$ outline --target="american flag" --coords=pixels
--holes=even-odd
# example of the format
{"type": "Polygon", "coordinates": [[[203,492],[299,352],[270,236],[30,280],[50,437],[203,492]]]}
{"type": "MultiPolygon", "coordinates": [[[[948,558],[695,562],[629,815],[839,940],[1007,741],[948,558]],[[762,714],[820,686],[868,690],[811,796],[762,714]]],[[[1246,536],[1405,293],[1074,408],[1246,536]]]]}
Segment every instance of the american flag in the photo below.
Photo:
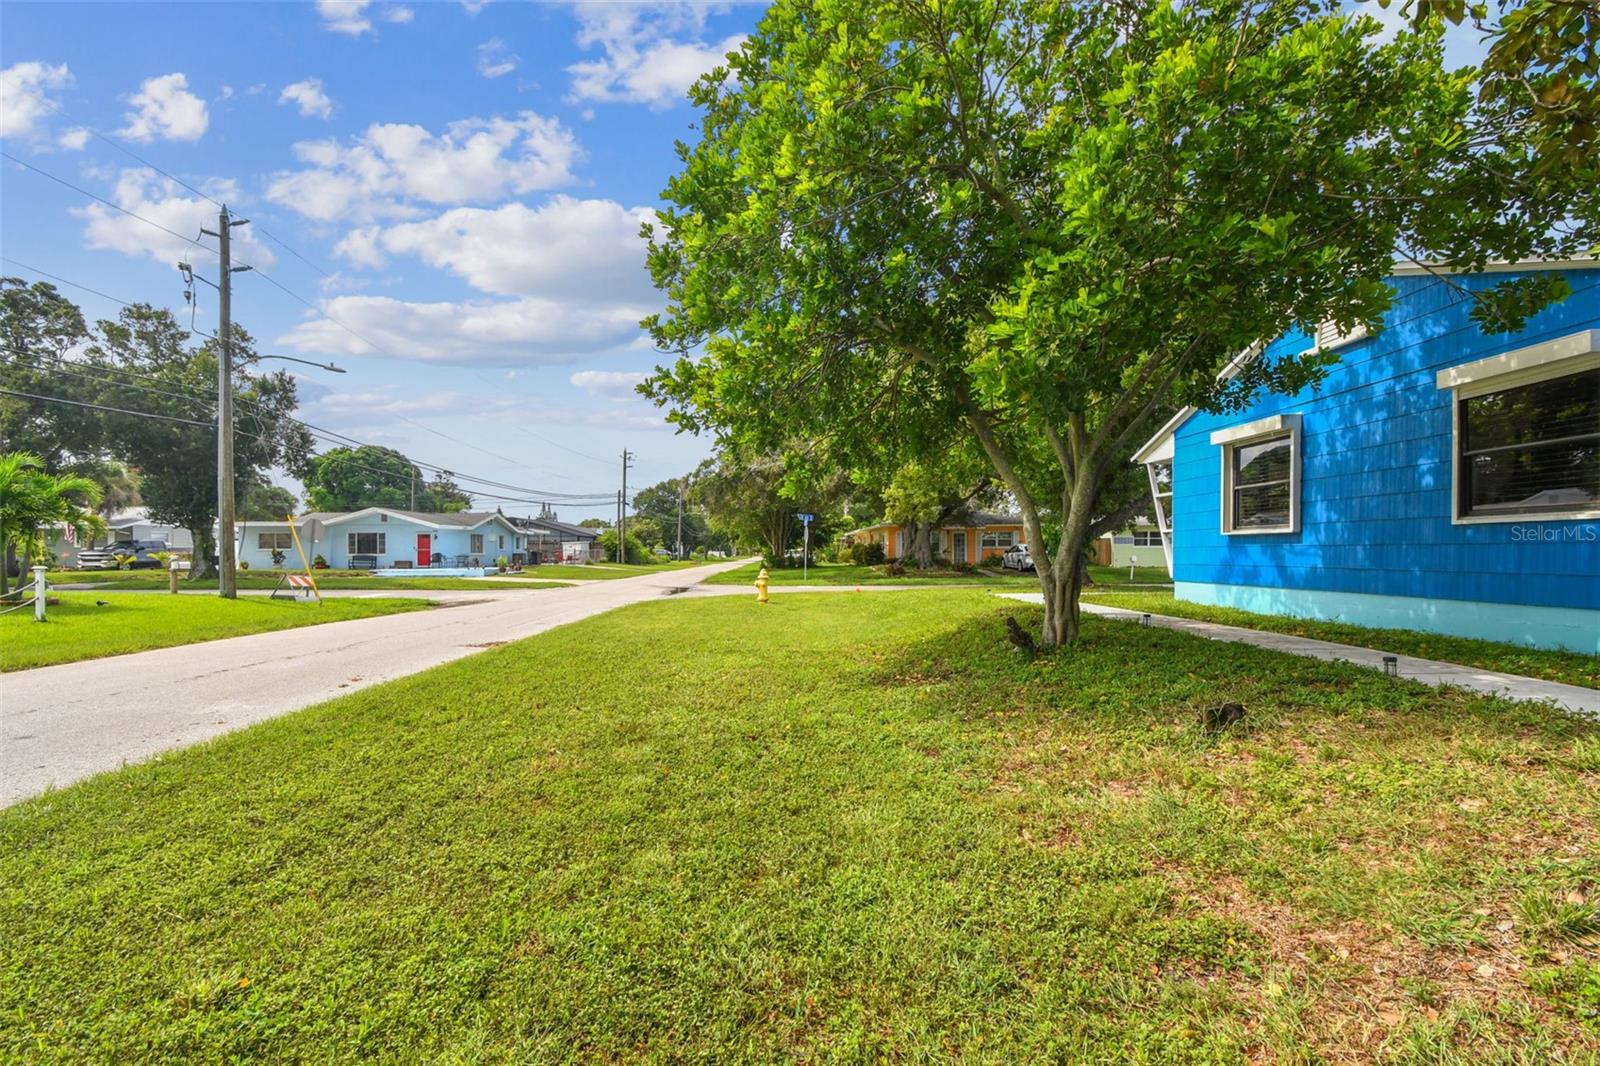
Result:
{"type": "Polygon", "coordinates": [[[69,523],[65,527],[64,539],[66,543],[76,545],[76,528],[69,523]]]}

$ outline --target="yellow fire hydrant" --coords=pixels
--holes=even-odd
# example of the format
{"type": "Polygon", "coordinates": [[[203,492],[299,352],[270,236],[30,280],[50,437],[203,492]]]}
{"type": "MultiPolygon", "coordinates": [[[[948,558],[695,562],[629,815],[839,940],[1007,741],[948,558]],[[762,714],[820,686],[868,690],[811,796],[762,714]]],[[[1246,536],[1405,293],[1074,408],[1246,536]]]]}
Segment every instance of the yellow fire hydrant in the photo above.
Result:
{"type": "Polygon", "coordinates": [[[765,604],[769,602],[769,575],[767,567],[762,567],[755,582],[755,586],[758,591],[758,603],[765,604]]]}

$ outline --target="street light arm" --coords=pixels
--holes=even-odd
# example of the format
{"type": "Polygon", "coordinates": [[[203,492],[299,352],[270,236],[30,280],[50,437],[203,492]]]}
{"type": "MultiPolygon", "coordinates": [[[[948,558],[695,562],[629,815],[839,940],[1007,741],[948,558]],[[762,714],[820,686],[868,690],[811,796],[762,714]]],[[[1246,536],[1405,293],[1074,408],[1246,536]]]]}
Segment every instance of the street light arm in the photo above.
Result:
{"type": "Polygon", "coordinates": [[[299,358],[282,355],[256,355],[251,357],[253,361],[273,359],[295,362],[336,373],[346,373],[347,371],[330,363],[325,364],[299,358]]]}

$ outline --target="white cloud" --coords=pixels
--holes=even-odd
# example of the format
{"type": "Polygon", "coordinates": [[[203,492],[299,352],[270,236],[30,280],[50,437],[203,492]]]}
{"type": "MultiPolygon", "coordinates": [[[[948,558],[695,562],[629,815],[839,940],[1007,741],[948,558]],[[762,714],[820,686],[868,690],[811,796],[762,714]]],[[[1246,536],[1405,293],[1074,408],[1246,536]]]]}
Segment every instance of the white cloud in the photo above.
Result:
{"type": "Polygon", "coordinates": [[[20,137],[32,133],[38,121],[53,112],[57,105],[49,95],[50,91],[67,88],[73,84],[74,79],[66,63],[53,66],[35,61],[17,63],[0,71],[0,137],[20,137]]]}
{"type": "Polygon", "coordinates": [[[637,335],[639,314],[636,308],[603,304],[586,306],[575,301],[531,298],[493,302],[408,302],[387,297],[342,296],[321,302],[322,309],[367,340],[360,339],[325,318],[308,318],[278,340],[294,349],[333,355],[384,355],[441,365],[522,366],[559,363],[619,347],[637,335]]]}
{"type": "Polygon", "coordinates": [[[601,292],[611,301],[635,307],[653,302],[653,289],[644,264],[646,247],[639,235],[640,224],[654,218],[649,208],[626,208],[614,201],[557,195],[537,209],[515,202],[493,209],[459,208],[425,221],[398,224],[383,230],[356,230],[341,243],[340,251],[353,261],[370,263],[382,253],[413,256],[432,266],[452,271],[482,292],[504,295],[593,300],[601,292]]]}
{"type": "MultiPolygon", "coordinates": [[[[638,234],[640,224],[653,216],[647,207],[627,208],[613,201],[556,195],[537,208],[514,202],[495,208],[455,208],[427,220],[352,228],[336,246],[335,253],[352,264],[376,268],[401,255],[456,274],[482,293],[504,298],[424,303],[377,297],[344,297],[323,306],[385,352],[404,358],[444,364],[523,366],[564,362],[627,349],[643,338],[637,323],[660,305],[645,267],[646,246],[638,234]]],[[[372,349],[325,320],[306,320],[283,338],[283,344],[334,355],[373,354],[372,349]]]]}
{"type": "Polygon", "coordinates": [[[332,293],[340,291],[357,291],[364,290],[370,286],[367,279],[350,277],[340,272],[336,272],[324,276],[319,283],[319,288],[326,293],[332,293]]]}
{"type": "Polygon", "coordinates": [[[302,117],[327,119],[331,118],[333,110],[333,102],[324,91],[320,79],[308,78],[287,86],[280,92],[279,103],[295,103],[302,117]]]}
{"type": "Polygon", "coordinates": [[[118,132],[123,137],[139,141],[159,139],[187,141],[196,141],[206,132],[209,122],[206,101],[188,91],[186,76],[180,72],[146,79],[139,91],[127,99],[134,109],[124,114],[128,125],[118,132]]]}
{"type": "Polygon", "coordinates": [[[643,371],[604,371],[586,370],[573,373],[569,378],[570,383],[594,396],[620,401],[641,399],[635,388],[649,375],[643,371]]]}
{"type": "Polygon", "coordinates": [[[579,5],[577,12],[580,28],[577,40],[581,47],[602,49],[602,57],[568,66],[573,101],[636,102],[663,109],[682,102],[688,87],[706,72],[723,63],[725,54],[740,47],[744,38],[737,34],[712,43],[702,40],[707,10],[704,5],[687,3],[600,3],[579,5]]]}
{"type": "MultiPolygon", "coordinates": [[[[121,173],[109,198],[122,208],[173,232],[167,233],[141,220],[95,202],[72,212],[85,221],[84,237],[88,247],[117,251],[130,256],[146,257],[168,265],[189,259],[202,274],[215,267],[215,258],[173,233],[199,238],[201,228],[217,229],[216,205],[203,197],[183,195],[181,186],[146,169],[124,169],[121,173]]],[[[234,255],[239,262],[270,269],[276,262],[270,250],[254,238],[248,226],[233,230],[234,255]]],[[[237,199],[238,189],[232,182],[216,181],[203,184],[201,188],[218,200],[237,199]]]]}
{"type": "Polygon", "coordinates": [[[64,149],[73,151],[82,150],[87,144],[91,134],[87,128],[77,127],[64,131],[57,139],[57,144],[64,149]]]}
{"type": "Polygon", "coordinates": [[[344,259],[355,265],[378,269],[384,267],[387,261],[380,247],[380,242],[383,230],[378,226],[371,226],[350,231],[333,249],[335,255],[344,259]]]}
{"type": "MultiPolygon", "coordinates": [[[[316,8],[323,21],[324,29],[356,37],[369,32],[373,27],[369,10],[372,6],[372,0],[316,0],[316,8]]],[[[388,23],[403,24],[412,22],[415,16],[414,9],[404,5],[392,5],[379,10],[377,17],[388,23]]]]}
{"type": "Polygon", "coordinates": [[[279,173],[268,186],[268,198],[319,221],[365,222],[377,218],[416,217],[415,203],[461,204],[556,187],[572,181],[571,167],[581,154],[573,134],[558,121],[526,110],[514,118],[468,119],[451,123],[441,135],[411,124],[374,124],[347,145],[333,140],[299,142],[293,151],[310,169],[279,173]]]}
{"type": "Polygon", "coordinates": [[[490,0],[460,0],[461,5],[467,14],[474,16],[488,6],[490,0]]]}
{"type": "Polygon", "coordinates": [[[413,390],[389,386],[362,392],[331,392],[309,405],[319,414],[336,417],[346,425],[361,425],[369,421],[392,422],[394,416],[460,415],[464,412],[504,411],[521,406],[525,401],[517,396],[474,393],[457,390],[447,390],[419,395],[413,390]]]}
{"type": "Polygon", "coordinates": [[[500,77],[517,69],[521,62],[520,56],[513,54],[501,39],[494,38],[480,44],[477,49],[477,70],[483,76],[491,79],[500,77]]]}
{"type": "Polygon", "coordinates": [[[366,8],[370,6],[371,0],[316,0],[316,8],[324,23],[324,27],[330,31],[353,35],[359,35],[371,30],[371,23],[365,14],[366,8]]]}

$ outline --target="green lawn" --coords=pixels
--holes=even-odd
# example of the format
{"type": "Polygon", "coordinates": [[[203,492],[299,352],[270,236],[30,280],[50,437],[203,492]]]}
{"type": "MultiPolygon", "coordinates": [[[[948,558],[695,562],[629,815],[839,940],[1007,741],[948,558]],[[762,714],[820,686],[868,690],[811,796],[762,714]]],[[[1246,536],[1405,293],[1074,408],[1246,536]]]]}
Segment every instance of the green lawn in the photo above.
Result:
{"type": "Polygon", "coordinates": [[[0,616],[0,671],[11,671],[242,635],[427,608],[432,604],[420,599],[331,599],[319,605],[314,601],[270,600],[258,597],[225,600],[215,597],[167,596],[113,592],[61,592],[59,606],[48,607],[46,623],[35,622],[31,607],[0,616]]]}
{"type": "Polygon", "coordinates": [[[1600,657],[1578,653],[1533,649],[1505,643],[1404,630],[1374,628],[1342,623],[1298,619],[1197,604],[1175,599],[1170,591],[1126,591],[1085,592],[1086,599],[1128,609],[1201,620],[1320,639],[1593,688],[1600,688],[1600,657]]]}
{"type": "MultiPolygon", "coordinates": [[[[420,570],[415,577],[378,578],[369,571],[353,570],[325,570],[315,572],[319,586],[330,590],[377,589],[472,590],[493,587],[545,589],[559,587],[565,582],[618,579],[690,568],[706,564],[690,561],[643,565],[594,564],[590,565],[550,565],[526,568],[520,572],[488,579],[434,576],[420,570]]],[[[55,584],[80,583],[130,589],[164,589],[168,587],[168,574],[164,571],[146,569],[134,571],[52,571],[47,577],[55,584]]],[[[278,583],[281,571],[239,571],[239,588],[269,589],[278,583]]],[[[190,581],[185,577],[182,587],[192,589],[215,589],[215,578],[190,581]]]]}
{"type": "MultiPolygon", "coordinates": [[[[1171,578],[1164,566],[1140,566],[1133,568],[1133,575],[1130,582],[1130,568],[1092,565],[1087,570],[1094,585],[1110,586],[1143,585],[1156,585],[1170,587],[1172,583],[1171,578]]],[[[1093,589],[1093,584],[1085,587],[1093,589]]]]}
{"type": "Polygon", "coordinates": [[[1081,650],[1025,663],[1003,640],[1004,614],[1037,627],[1041,612],[973,590],[924,591],[887,597],[807,596],[662,601],[616,611],[0,811],[0,1057],[10,1061],[914,1061],[1579,1063],[1600,1055],[1599,853],[1600,726],[1542,709],[1434,690],[1364,670],[1089,618],[1081,650]],[[1197,709],[1227,699],[1247,707],[1246,725],[1211,739],[1197,727],[1197,709]],[[595,648],[631,648],[596,669],[595,648]]]}
{"type": "MultiPolygon", "coordinates": [[[[521,580],[519,575],[489,579],[440,576],[428,576],[420,571],[417,577],[378,578],[365,571],[330,571],[315,572],[319,589],[344,591],[421,590],[482,590],[486,588],[544,589],[566,587],[563,582],[551,580],[521,580]]],[[[160,590],[169,588],[169,575],[164,571],[140,570],[136,571],[67,571],[53,572],[47,576],[53,584],[94,584],[108,589],[127,590],[160,590]]],[[[278,585],[283,572],[241,571],[238,575],[238,588],[243,589],[271,589],[278,585]]],[[[184,578],[179,587],[188,590],[214,590],[218,586],[215,578],[191,580],[184,578]]]]}
{"type": "MultiPolygon", "coordinates": [[[[1029,591],[1038,591],[1037,577],[1031,572],[1021,573],[993,568],[964,572],[942,570],[925,572],[909,569],[898,575],[890,574],[884,566],[861,566],[833,563],[817,563],[806,574],[799,568],[782,568],[769,570],[769,582],[774,585],[852,585],[875,584],[960,586],[1012,586],[1029,591]]],[[[706,584],[753,584],[761,567],[759,562],[708,578],[706,584]]],[[[1126,585],[1129,581],[1129,569],[1096,566],[1089,567],[1090,578],[1101,585],[1126,585]]],[[[1160,567],[1138,567],[1134,579],[1136,583],[1171,585],[1165,569],[1160,567]]]]}
{"type": "MultiPolygon", "coordinates": [[[[1037,581],[1032,574],[1018,575],[1014,572],[984,571],[964,573],[945,571],[926,573],[908,570],[901,576],[890,575],[883,566],[871,567],[832,563],[819,563],[809,567],[809,573],[804,573],[800,567],[769,569],[769,583],[776,585],[844,585],[877,584],[973,586],[1020,584],[1030,589],[1037,589],[1037,581]]],[[[761,567],[758,562],[710,577],[704,583],[720,585],[753,585],[761,567]]]]}
{"type": "MultiPolygon", "coordinates": [[[[692,568],[708,564],[692,560],[673,561],[644,564],[618,564],[613,562],[589,564],[552,564],[525,568],[522,574],[545,578],[579,580],[610,580],[692,568]]],[[[709,560],[713,563],[723,560],[709,560]]]]}

